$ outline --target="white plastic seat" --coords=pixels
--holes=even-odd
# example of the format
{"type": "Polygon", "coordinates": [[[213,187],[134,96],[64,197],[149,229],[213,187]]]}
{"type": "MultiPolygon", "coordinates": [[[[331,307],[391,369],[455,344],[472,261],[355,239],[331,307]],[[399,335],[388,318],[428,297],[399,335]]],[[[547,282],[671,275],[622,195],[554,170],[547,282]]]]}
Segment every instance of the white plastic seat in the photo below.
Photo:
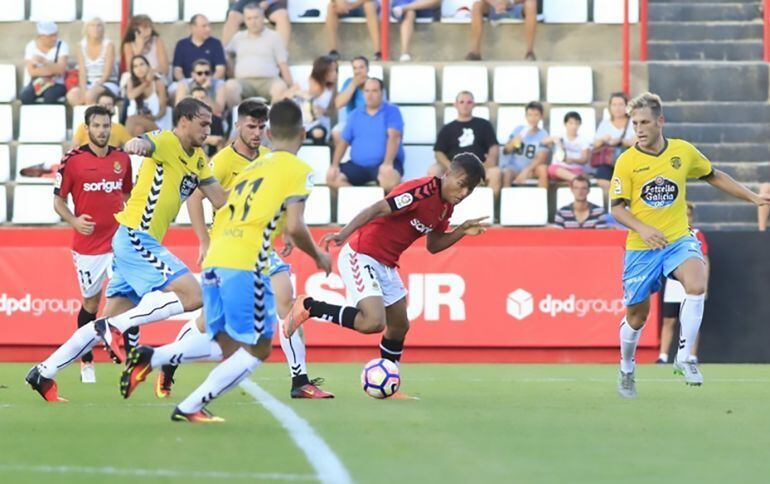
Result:
{"type": "Polygon", "coordinates": [[[548,196],[546,188],[536,187],[506,187],[501,190],[500,223],[505,226],[542,226],[547,224],[548,220],[548,204],[547,200],[548,196]]]}
{"type": "Polygon", "coordinates": [[[312,65],[308,64],[300,64],[298,65],[291,65],[290,68],[291,76],[295,84],[299,85],[303,91],[307,91],[309,88],[309,77],[312,71],[312,65]]]}
{"type": "Polygon", "coordinates": [[[5,183],[10,181],[10,151],[8,145],[2,144],[4,145],[0,145],[0,183],[5,183]]]}
{"type": "Polygon", "coordinates": [[[0,102],[6,103],[15,100],[16,96],[16,69],[14,64],[0,64],[0,102]]]}
{"type": "Polygon", "coordinates": [[[100,18],[105,22],[115,23],[121,21],[122,13],[121,0],[83,0],[82,11],[82,20],[86,21],[96,17],[100,18]]]}
{"type": "Polygon", "coordinates": [[[3,223],[7,221],[7,199],[6,188],[4,185],[0,185],[0,223],[3,223]]]}
{"type": "Polygon", "coordinates": [[[325,186],[314,187],[305,203],[305,209],[304,216],[305,222],[309,225],[327,225],[331,223],[331,195],[330,188],[325,186]]]}
{"type": "Polygon", "coordinates": [[[564,117],[567,112],[574,111],[580,115],[582,122],[577,135],[588,140],[593,140],[596,128],[596,113],[594,107],[551,107],[549,115],[549,127],[548,131],[551,136],[564,136],[565,132],[564,121],[564,117]]]}
{"type": "MultiPolygon", "coordinates": [[[[343,63],[339,65],[338,72],[338,90],[342,90],[343,83],[348,79],[353,77],[353,72],[351,63],[343,63]]],[[[375,78],[379,79],[384,80],[384,71],[383,66],[378,64],[379,65],[370,65],[369,70],[369,76],[375,78]]]]}
{"type": "Polygon", "coordinates": [[[30,5],[30,16],[29,20],[34,22],[41,21],[68,22],[76,21],[77,15],[76,0],[31,0],[30,5]]]}
{"type": "Polygon", "coordinates": [[[310,165],[313,170],[315,185],[325,185],[327,172],[331,163],[331,154],[329,146],[315,146],[303,145],[299,150],[297,154],[298,157],[309,165],[310,165]]]}
{"type": "Polygon", "coordinates": [[[80,124],[84,122],[84,118],[85,112],[89,106],[87,105],[78,105],[72,107],[72,112],[71,125],[70,123],[71,128],[74,132],[80,124]]]}
{"type": "Polygon", "coordinates": [[[496,132],[499,144],[505,144],[513,130],[518,126],[526,124],[525,112],[525,108],[520,106],[507,106],[498,108],[496,122],[496,132]]]}
{"type": "Polygon", "coordinates": [[[456,226],[461,224],[467,220],[483,217],[488,217],[483,223],[493,224],[494,215],[494,197],[492,189],[488,187],[476,187],[474,191],[464,200],[454,207],[454,211],[450,220],[450,225],[456,226]]]}
{"type": "MultiPolygon", "coordinates": [[[[574,201],[574,197],[569,187],[558,187],[556,194],[556,209],[558,210],[574,201]]],[[[602,187],[594,186],[590,190],[587,198],[589,202],[604,208],[604,199],[602,187]]]]}
{"type": "Polygon", "coordinates": [[[288,11],[291,23],[322,23],[326,22],[328,1],[324,0],[292,0],[288,2],[288,11]],[[318,10],[319,15],[314,17],[302,15],[310,10],[318,10]]]}
{"type": "Polygon", "coordinates": [[[436,114],[435,107],[431,106],[408,106],[400,108],[404,122],[404,131],[402,135],[403,144],[434,144],[437,132],[436,125],[436,114]]]}
{"type": "Polygon", "coordinates": [[[55,144],[20,144],[17,149],[15,179],[17,183],[44,184],[53,184],[54,178],[50,177],[38,177],[40,178],[26,177],[21,175],[21,170],[28,167],[42,164],[48,167],[59,164],[63,155],[61,145],[55,144]]]}
{"type": "Polygon", "coordinates": [[[390,68],[389,95],[390,101],[399,104],[429,104],[436,102],[436,71],[434,66],[422,65],[396,65],[390,68]]]}
{"type": "Polygon", "coordinates": [[[409,145],[404,146],[405,154],[403,182],[427,176],[429,168],[436,163],[433,147],[428,145],[409,145]]]}
{"type": "Polygon", "coordinates": [[[584,23],[588,22],[588,0],[544,0],[543,9],[544,23],[584,23]]]}
{"type": "Polygon", "coordinates": [[[547,75],[547,89],[546,98],[549,103],[558,104],[588,104],[593,102],[593,90],[592,69],[588,66],[554,66],[548,68],[547,75]]]}
{"type": "Polygon", "coordinates": [[[470,23],[471,19],[471,11],[474,0],[443,0],[441,3],[441,23],[470,23]]]}
{"type": "Polygon", "coordinates": [[[147,15],[156,23],[166,23],[177,22],[179,19],[179,2],[172,0],[167,0],[163,1],[155,0],[133,0],[133,15],[143,14],[147,15]]]}
{"type": "MultiPolygon", "coordinates": [[[[447,106],[444,108],[443,123],[447,124],[457,119],[458,114],[457,109],[453,106],[447,106]]],[[[488,120],[490,120],[490,111],[488,106],[478,106],[478,105],[473,108],[472,112],[472,116],[488,120]]]]}
{"type": "Polygon", "coordinates": [[[66,136],[66,113],[65,106],[61,105],[22,105],[20,110],[19,141],[23,143],[60,143],[64,141],[66,136]]]}
{"type": "Polygon", "coordinates": [[[469,91],[473,93],[475,102],[481,104],[488,102],[489,98],[488,73],[486,66],[472,65],[450,65],[443,68],[442,79],[442,102],[449,103],[453,103],[457,95],[460,91],[469,91]]]}
{"type": "Polygon", "coordinates": [[[32,185],[17,184],[14,189],[13,200],[13,208],[12,223],[17,224],[54,224],[59,222],[60,218],[54,210],[53,203],[54,193],[50,186],[32,185]]]}
{"type": "MultiPolygon", "coordinates": [[[[186,202],[182,204],[175,220],[175,223],[181,225],[191,225],[191,220],[186,202]]],[[[203,198],[204,219],[207,224],[211,223],[213,219],[213,207],[209,201],[210,200],[203,198]]]]}
{"type": "Polygon", "coordinates": [[[540,84],[539,71],[537,66],[499,66],[494,69],[493,90],[494,102],[502,104],[525,104],[531,101],[540,99],[540,84]]]}
{"type": "Polygon", "coordinates": [[[13,139],[13,127],[12,106],[8,104],[0,105],[0,143],[10,143],[13,139]]]}
{"type": "MultiPolygon", "coordinates": [[[[593,22],[604,24],[622,24],[624,21],[624,14],[623,10],[624,0],[593,0],[593,22]]],[[[629,23],[639,23],[639,0],[628,0],[629,6],[629,23]]]]}
{"type": "Polygon", "coordinates": [[[203,14],[209,21],[218,23],[226,20],[227,13],[229,6],[229,0],[184,0],[184,11],[183,20],[187,22],[196,14],[203,14]]]}
{"type": "Polygon", "coordinates": [[[369,206],[384,198],[384,192],[382,188],[378,186],[352,186],[339,188],[337,200],[337,223],[343,225],[349,223],[360,211],[369,206]]]}
{"type": "Polygon", "coordinates": [[[2,7],[0,10],[0,22],[16,22],[25,20],[26,14],[26,0],[3,0],[2,7]]]}

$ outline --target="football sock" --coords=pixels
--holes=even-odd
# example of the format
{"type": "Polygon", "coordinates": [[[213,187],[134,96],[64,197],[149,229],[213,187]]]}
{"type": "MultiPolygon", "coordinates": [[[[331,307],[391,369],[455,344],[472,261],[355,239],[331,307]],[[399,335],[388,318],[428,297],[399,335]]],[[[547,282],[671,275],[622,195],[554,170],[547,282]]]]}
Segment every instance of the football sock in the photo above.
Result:
{"type": "Polygon", "coordinates": [[[635,353],[638,341],[641,334],[641,329],[637,330],[630,327],[625,318],[621,321],[620,332],[621,357],[620,368],[622,372],[627,373],[633,372],[635,368],[635,353]]]}
{"type": "Polygon", "coordinates": [[[157,368],[166,365],[179,365],[180,363],[203,360],[210,361],[220,361],[222,358],[222,352],[221,348],[216,341],[212,340],[208,335],[200,333],[196,329],[195,333],[190,333],[183,339],[154,349],[151,364],[152,368],[157,368]]]}
{"type": "Polygon", "coordinates": [[[676,357],[677,361],[685,361],[690,357],[693,345],[696,341],[697,335],[703,318],[705,295],[693,295],[687,294],[681,305],[680,312],[680,337],[677,355],[676,357]]]}
{"type": "MultiPolygon", "coordinates": [[[[80,311],[77,318],[78,328],[80,328],[84,326],[90,322],[96,319],[96,314],[87,311],[81,307],[80,311]]],[[[89,351],[82,355],[81,360],[85,363],[91,363],[93,360],[93,352],[89,351]]]]}
{"type": "Polygon", "coordinates": [[[666,353],[660,353],[658,359],[665,363],[669,362],[668,361],[668,354],[666,353]]]}
{"type": "Polygon", "coordinates": [[[299,379],[296,381],[307,380],[306,353],[305,343],[302,339],[301,331],[295,331],[289,339],[284,336],[283,331],[279,331],[281,347],[286,357],[291,377],[293,378],[293,387],[301,386],[309,382],[305,381],[298,385],[294,384],[294,379],[304,375],[304,379],[299,379]]]}
{"type": "Polygon", "coordinates": [[[243,348],[239,348],[236,352],[212,370],[204,382],[177,406],[182,413],[194,413],[199,411],[211,401],[232,389],[241,381],[248,377],[262,362],[243,348]]]}
{"type": "Polygon", "coordinates": [[[46,378],[54,378],[57,372],[78,359],[96,345],[97,341],[96,333],[93,322],[90,322],[85,325],[74,332],[72,336],[43,362],[39,366],[41,375],[46,378]]]}
{"type": "MultiPolygon", "coordinates": [[[[180,330],[175,339],[175,342],[179,342],[187,336],[189,335],[200,334],[197,325],[196,319],[191,319],[182,326],[180,330]]],[[[175,372],[178,364],[163,364],[163,370],[169,378],[173,378],[175,372]]]]}
{"type": "Polygon", "coordinates": [[[390,360],[396,363],[399,362],[403,351],[404,341],[402,340],[394,340],[388,339],[383,336],[380,343],[380,350],[381,358],[390,360]]]}
{"type": "Polygon", "coordinates": [[[138,347],[138,343],[140,335],[138,327],[131,327],[123,334],[125,351],[127,355],[133,348],[138,347]]]}
{"type": "Polygon", "coordinates": [[[119,315],[108,318],[108,323],[122,332],[125,332],[128,328],[166,319],[177,314],[181,314],[184,310],[181,302],[176,294],[172,292],[164,292],[155,290],[144,295],[136,307],[119,315]]]}
{"type": "Polygon", "coordinates": [[[309,297],[303,301],[304,308],[310,311],[310,316],[316,318],[335,323],[347,328],[354,329],[355,316],[360,312],[357,308],[346,306],[341,306],[315,300],[309,297]]]}

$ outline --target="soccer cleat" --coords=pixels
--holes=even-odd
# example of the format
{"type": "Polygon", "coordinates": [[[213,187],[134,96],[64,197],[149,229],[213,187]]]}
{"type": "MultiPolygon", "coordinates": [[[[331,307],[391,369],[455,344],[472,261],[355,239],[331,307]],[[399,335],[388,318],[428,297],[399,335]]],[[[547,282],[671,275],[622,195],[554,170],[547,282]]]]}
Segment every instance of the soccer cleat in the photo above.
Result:
{"type": "Polygon", "coordinates": [[[310,318],[310,311],[304,307],[304,300],[308,297],[305,295],[299,295],[295,300],[286,319],[283,320],[282,329],[283,333],[286,338],[290,338],[297,329],[306,321],[310,318]]]}
{"type": "Polygon", "coordinates": [[[28,373],[25,378],[25,380],[31,387],[31,388],[39,393],[46,402],[67,402],[66,398],[59,397],[57,385],[55,380],[43,377],[40,372],[38,366],[34,366],[28,373]]]}
{"type": "Polygon", "coordinates": [[[94,321],[94,326],[97,336],[104,346],[113,362],[119,364],[126,360],[126,355],[124,351],[120,346],[123,337],[121,332],[108,323],[106,318],[101,318],[94,321]],[[109,330],[110,335],[106,334],[109,330]]]}
{"type": "Polygon", "coordinates": [[[308,383],[296,388],[292,388],[290,395],[294,399],[320,399],[335,398],[334,394],[322,390],[318,387],[323,383],[323,378],[315,378],[308,383]]]}
{"type": "Polygon", "coordinates": [[[120,381],[120,392],[125,399],[129,398],[138,385],[145,380],[147,375],[152,371],[151,361],[154,350],[150,347],[146,346],[139,346],[131,351],[126,362],[126,367],[122,373],[120,381]]]}
{"type": "Polygon", "coordinates": [[[682,362],[675,360],[673,364],[673,368],[674,374],[683,375],[687,385],[695,386],[699,386],[703,384],[704,380],[703,376],[698,367],[696,361],[687,360],[682,362]]]}
{"type": "Polygon", "coordinates": [[[621,397],[632,399],[637,397],[637,394],[635,380],[635,374],[633,371],[628,373],[621,371],[619,372],[618,387],[618,392],[621,397]]]}
{"type": "Polygon", "coordinates": [[[166,398],[170,396],[171,388],[174,382],[173,375],[176,367],[171,365],[164,365],[156,378],[155,389],[156,397],[162,399],[166,398]],[[170,371],[169,369],[175,369],[170,371]]]}
{"type": "Polygon", "coordinates": [[[655,364],[666,364],[667,362],[667,361],[661,358],[658,358],[655,362],[655,364]]]}
{"type": "Polygon", "coordinates": [[[83,383],[96,383],[95,369],[92,362],[81,362],[81,371],[80,369],[81,381],[83,383]]]}
{"type": "Polygon", "coordinates": [[[212,414],[204,408],[197,412],[188,414],[181,412],[178,407],[175,407],[173,414],[172,412],[171,420],[177,422],[200,423],[220,423],[225,422],[225,420],[212,414]]]}

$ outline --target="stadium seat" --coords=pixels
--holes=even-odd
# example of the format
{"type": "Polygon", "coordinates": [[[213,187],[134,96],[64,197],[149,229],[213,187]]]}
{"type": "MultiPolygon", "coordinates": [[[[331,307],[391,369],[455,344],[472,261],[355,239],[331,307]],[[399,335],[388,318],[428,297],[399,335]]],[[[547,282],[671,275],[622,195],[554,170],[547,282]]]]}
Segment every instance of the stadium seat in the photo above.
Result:
{"type": "Polygon", "coordinates": [[[17,183],[51,184],[54,180],[54,177],[26,177],[21,175],[21,170],[28,167],[42,164],[47,167],[51,167],[60,163],[63,154],[61,145],[57,144],[20,144],[17,149],[15,179],[17,183]]]}
{"type": "MultiPolygon", "coordinates": [[[[593,22],[603,24],[622,24],[624,21],[624,0],[593,0],[593,22]]],[[[629,23],[639,23],[639,0],[629,0],[629,23]]]]}
{"type": "Polygon", "coordinates": [[[588,22],[588,0],[544,0],[543,9],[544,23],[584,23],[588,22]]]}
{"type": "Polygon", "coordinates": [[[382,188],[378,186],[361,186],[351,187],[342,187],[338,189],[337,210],[337,223],[343,225],[348,223],[363,209],[384,198],[384,192],[382,188]]]}
{"type": "Polygon", "coordinates": [[[215,23],[225,22],[229,5],[228,0],[184,0],[184,13],[183,20],[188,23],[194,14],[204,14],[210,22],[215,23]]]}
{"type": "Polygon", "coordinates": [[[121,21],[122,12],[121,9],[121,0],[83,0],[82,11],[82,20],[86,21],[96,17],[100,18],[105,22],[115,23],[121,21]]]}
{"type": "Polygon", "coordinates": [[[19,136],[19,141],[23,143],[60,143],[64,141],[66,136],[66,111],[64,105],[22,105],[20,111],[19,136]]]}
{"type": "Polygon", "coordinates": [[[404,131],[402,139],[403,143],[408,144],[434,144],[437,132],[436,123],[436,114],[435,107],[431,106],[407,106],[400,108],[404,122],[404,131]]]}
{"type": "Polygon", "coordinates": [[[13,125],[12,106],[9,104],[0,105],[0,143],[10,143],[13,139],[13,125]]]}
{"type": "Polygon", "coordinates": [[[436,71],[434,66],[420,65],[396,65],[390,68],[389,97],[390,101],[399,104],[430,104],[436,102],[436,71]]]}
{"type": "Polygon", "coordinates": [[[0,184],[10,181],[10,152],[9,145],[2,144],[4,145],[0,145],[0,184]]]}
{"type": "MultiPolygon", "coordinates": [[[[480,106],[478,105],[473,108],[472,112],[472,116],[488,120],[490,120],[490,112],[489,107],[485,106],[480,106]]],[[[443,123],[447,124],[457,119],[457,109],[453,106],[447,106],[444,108],[443,123]]]]}
{"type": "Polygon", "coordinates": [[[0,223],[3,223],[7,221],[7,200],[6,187],[0,184],[0,223]]]}
{"type": "Polygon", "coordinates": [[[498,107],[496,122],[496,131],[499,144],[505,144],[508,140],[510,135],[515,128],[526,123],[525,114],[525,108],[517,106],[498,107]]]}
{"type": "Polygon", "coordinates": [[[54,224],[59,222],[60,218],[54,210],[53,203],[54,194],[52,189],[48,186],[16,184],[13,196],[13,208],[12,223],[17,224],[54,224]]]}
{"type": "MultiPolygon", "coordinates": [[[[557,210],[573,202],[574,201],[574,197],[569,187],[558,187],[556,194],[556,208],[557,210]]],[[[588,201],[603,208],[604,206],[604,199],[602,187],[595,186],[590,189],[588,197],[588,201]]]]}
{"type": "Polygon", "coordinates": [[[507,187],[502,189],[501,193],[500,220],[501,225],[508,226],[542,226],[548,223],[548,196],[546,188],[534,187],[507,187]]]}
{"type": "Polygon", "coordinates": [[[133,0],[133,15],[144,14],[148,15],[155,23],[170,23],[179,21],[179,3],[175,1],[141,0],[133,0]]]}
{"type": "Polygon", "coordinates": [[[494,102],[501,104],[525,104],[531,101],[540,99],[540,86],[539,71],[537,66],[499,66],[494,69],[493,90],[494,102]]]}
{"type": "Polygon", "coordinates": [[[303,91],[308,91],[309,87],[309,77],[312,71],[312,65],[308,64],[299,64],[297,65],[291,65],[290,68],[291,76],[295,84],[299,85],[303,91]]]}
{"type": "Polygon", "coordinates": [[[16,99],[16,69],[14,64],[0,64],[0,102],[5,103],[10,102],[16,99]]]}
{"type": "Polygon", "coordinates": [[[328,2],[325,0],[292,0],[288,2],[288,11],[291,23],[325,23],[326,19],[328,2]],[[318,11],[318,16],[314,15],[316,10],[318,11]]]}
{"type": "Polygon", "coordinates": [[[554,66],[548,68],[547,75],[547,89],[546,98],[549,103],[558,104],[588,104],[593,102],[593,90],[592,69],[588,66],[554,66]]]}
{"type": "Polygon", "coordinates": [[[314,187],[305,203],[305,209],[304,216],[305,222],[309,225],[327,225],[331,223],[331,195],[330,188],[325,186],[314,187]]]}
{"type": "Polygon", "coordinates": [[[488,187],[477,187],[468,197],[455,207],[450,221],[450,225],[459,225],[467,220],[482,217],[487,217],[486,223],[492,224],[494,220],[494,197],[492,189],[488,187]]]}
{"type": "Polygon", "coordinates": [[[331,154],[329,146],[314,146],[304,145],[299,150],[297,156],[308,164],[313,169],[315,185],[325,185],[327,172],[331,162],[331,154]]]}
{"type": "Polygon", "coordinates": [[[486,103],[489,99],[488,72],[486,66],[472,65],[451,65],[443,67],[442,78],[442,102],[449,103],[453,103],[457,95],[460,91],[466,90],[473,93],[475,102],[481,104],[486,103]]]}
{"type": "MultiPolygon", "coordinates": [[[[175,223],[181,225],[190,225],[191,223],[187,203],[182,203],[182,204],[175,220],[175,223]]],[[[213,207],[208,199],[204,198],[203,203],[204,215],[204,219],[207,224],[211,223],[213,219],[213,207]]]]}
{"type": "Polygon", "coordinates": [[[471,17],[471,11],[474,0],[443,0],[441,3],[441,22],[446,23],[470,23],[471,17]]]}
{"type": "Polygon", "coordinates": [[[31,0],[30,5],[30,16],[29,20],[34,22],[41,21],[68,22],[76,21],[77,15],[76,0],[31,0]]]}
{"type": "Polygon", "coordinates": [[[434,155],[433,147],[428,145],[404,145],[405,156],[403,182],[427,176],[428,169],[436,162],[434,155]]]}
{"type": "Polygon", "coordinates": [[[0,9],[0,22],[16,22],[25,20],[26,16],[26,0],[4,0],[2,4],[2,9],[0,9]]]}
{"type": "MultiPolygon", "coordinates": [[[[338,89],[341,90],[343,85],[345,81],[353,76],[352,66],[349,62],[345,62],[340,64],[338,68],[338,89]]],[[[384,70],[382,65],[370,65],[369,72],[369,76],[384,80],[384,70]]]]}
{"type": "Polygon", "coordinates": [[[555,136],[561,136],[565,135],[564,118],[567,112],[575,111],[580,114],[582,121],[581,126],[578,132],[578,135],[592,142],[596,129],[596,113],[594,107],[551,107],[549,114],[549,126],[548,130],[550,135],[555,136]]]}
{"type": "Polygon", "coordinates": [[[84,122],[84,118],[85,112],[89,106],[87,105],[78,105],[72,107],[71,129],[74,131],[80,124],[84,122]]]}

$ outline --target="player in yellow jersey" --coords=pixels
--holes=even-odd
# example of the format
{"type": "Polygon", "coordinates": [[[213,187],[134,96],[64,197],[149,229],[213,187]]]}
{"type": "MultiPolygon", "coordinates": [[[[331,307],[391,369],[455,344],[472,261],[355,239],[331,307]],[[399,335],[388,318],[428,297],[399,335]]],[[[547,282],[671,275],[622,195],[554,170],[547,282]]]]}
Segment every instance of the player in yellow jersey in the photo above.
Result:
{"type": "Polygon", "coordinates": [[[681,328],[679,348],[673,371],[683,375],[688,385],[702,385],[703,377],[694,361],[689,356],[702,320],[706,287],[706,270],[698,240],[689,233],[685,192],[687,178],[698,178],[735,197],[761,206],[770,204],[770,197],[761,197],[742,185],[720,170],[714,169],[708,159],[687,141],[663,137],[664,120],[660,96],[645,92],[630,102],[629,110],[638,142],[617,159],[611,184],[612,216],[630,230],[627,240],[623,279],[624,302],[628,309],[620,327],[621,358],[618,391],[622,397],[634,398],[636,394],[634,357],[639,336],[649,313],[650,295],[660,289],[663,277],[674,278],[684,285],[686,296],[680,311],[681,328]]]}
{"type": "Polygon", "coordinates": [[[224,206],[227,195],[211,172],[201,146],[210,132],[212,109],[196,99],[185,99],[173,109],[174,130],[153,132],[132,140],[124,147],[127,152],[146,156],[141,166],[137,180],[125,208],[115,216],[120,225],[112,240],[114,256],[113,266],[114,272],[106,290],[107,302],[102,318],[83,326],[45,361],[31,370],[27,379],[33,387],[55,387],[54,377],[57,372],[70,364],[100,341],[104,343],[114,360],[119,362],[125,359],[119,344],[123,332],[132,327],[166,319],[174,315],[200,308],[202,303],[201,287],[182,262],[161,245],[169,225],[175,218],[184,200],[199,186],[215,207],[224,206]]]}

